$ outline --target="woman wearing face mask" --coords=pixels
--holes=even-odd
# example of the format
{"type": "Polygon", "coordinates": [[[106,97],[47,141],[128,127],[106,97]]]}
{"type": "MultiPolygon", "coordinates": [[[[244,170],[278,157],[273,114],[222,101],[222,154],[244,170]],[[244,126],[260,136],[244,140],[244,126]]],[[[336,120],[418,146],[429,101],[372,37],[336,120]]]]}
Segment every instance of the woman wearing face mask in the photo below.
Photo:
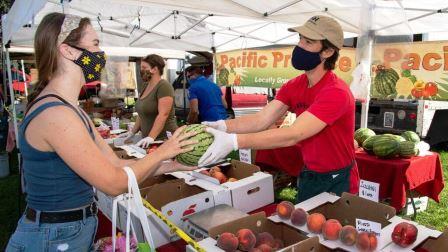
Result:
{"type": "Polygon", "coordinates": [[[36,62],[39,73],[39,79],[34,92],[30,95],[26,114],[19,131],[19,143],[23,159],[23,170],[27,207],[17,226],[15,233],[10,238],[6,251],[57,251],[61,250],[80,251],[90,251],[97,227],[97,209],[93,199],[93,186],[107,194],[115,196],[127,191],[127,176],[122,166],[130,166],[139,182],[150,176],[178,170],[190,169],[173,162],[162,162],[190,149],[191,141],[183,141],[189,135],[180,135],[180,129],[174,133],[172,138],[159,147],[153,154],[138,161],[121,160],[117,157],[95,129],[92,122],[84,111],[78,107],[77,99],[82,86],[88,81],[98,80],[106,61],[104,53],[100,51],[98,37],[88,18],[58,13],[51,13],[43,18],[36,31],[34,43],[36,62]]]}
{"type": "Polygon", "coordinates": [[[120,136],[125,138],[125,142],[139,131],[141,131],[143,139],[139,141],[136,145],[146,149],[153,141],[158,140],[167,139],[167,131],[174,132],[177,128],[177,126],[174,109],[174,89],[169,82],[161,78],[165,65],[164,59],[160,55],[151,54],[141,60],[141,76],[144,83],[144,88],[135,106],[138,116],[134,127],[131,132],[126,133],[120,136]]]}
{"type": "Polygon", "coordinates": [[[271,102],[261,111],[254,115],[245,116],[234,120],[211,122],[203,123],[212,127],[208,129],[215,137],[215,141],[199,161],[199,165],[206,165],[214,162],[226,156],[230,151],[239,148],[262,149],[269,149],[290,146],[300,142],[304,165],[298,178],[298,202],[303,201],[323,192],[332,192],[340,196],[344,192],[358,193],[359,175],[355,161],[355,151],[353,142],[354,134],[355,102],[347,84],[332,72],[343,44],[343,32],[336,20],[325,16],[315,16],[310,19],[302,26],[291,28],[290,31],[298,32],[300,36],[300,41],[293,51],[291,61],[293,67],[306,72],[284,84],[277,94],[276,99],[271,102]],[[296,114],[297,118],[291,127],[265,130],[288,110],[296,114]]]}

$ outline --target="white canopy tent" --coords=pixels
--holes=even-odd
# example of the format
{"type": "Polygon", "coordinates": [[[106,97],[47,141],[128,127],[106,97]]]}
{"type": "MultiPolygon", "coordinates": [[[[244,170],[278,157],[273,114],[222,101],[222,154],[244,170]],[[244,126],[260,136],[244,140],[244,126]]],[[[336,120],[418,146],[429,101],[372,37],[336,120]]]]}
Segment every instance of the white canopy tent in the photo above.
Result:
{"type": "MultiPolygon", "coordinates": [[[[9,13],[3,17],[3,45],[8,43],[13,46],[31,46],[34,32],[42,17],[51,12],[63,12],[88,17],[92,20],[94,27],[100,32],[102,43],[111,46],[118,46],[186,50],[221,51],[279,44],[296,44],[297,34],[288,32],[286,27],[301,24],[314,15],[328,15],[338,20],[342,25],[345,37],[359,36],[357,63],[364,60],[370,63],[371,51],[375,36],[380,35],[407,35],[448,30],[446,19],[448,4],[445,0],[314,0],[216,0],[210,1],[200,0],[81,0],[16,0],[9,13]]],[[[367,112],[365,109],[361,125],[366,125],[367,112]]],[[[11,92],[11,79],[9,74],[11,92]]]]}

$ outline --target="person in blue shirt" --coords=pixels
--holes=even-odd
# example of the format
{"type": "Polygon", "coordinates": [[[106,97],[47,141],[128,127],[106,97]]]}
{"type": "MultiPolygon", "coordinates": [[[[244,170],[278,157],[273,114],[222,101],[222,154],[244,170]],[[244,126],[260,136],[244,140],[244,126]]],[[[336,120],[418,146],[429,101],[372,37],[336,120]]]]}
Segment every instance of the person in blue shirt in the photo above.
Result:
{"type": "Polygon", "coordinates": [[[209,80],[204,76],[200,67],[196,66],[191,66],[186,69],[186,75],[190,85],[189,90],[190,111],[187,118],[187,123],[198,123],[202,121],[217,121],[226,119],[228,116],[226,111],[227,105],[225,98],[222,94],[221,90],[218,85],[209,80]]]}

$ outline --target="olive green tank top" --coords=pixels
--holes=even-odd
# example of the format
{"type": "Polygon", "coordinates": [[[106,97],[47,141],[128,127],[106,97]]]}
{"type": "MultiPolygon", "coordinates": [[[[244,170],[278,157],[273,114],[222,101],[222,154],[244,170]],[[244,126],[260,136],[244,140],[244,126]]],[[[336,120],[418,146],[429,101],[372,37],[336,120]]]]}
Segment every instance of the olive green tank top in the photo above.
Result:
{"type": "MultiPolygon", "coordinates": [[[[140,128],[143,137],[148,136],[154,124],[156,118],[158,114],[158,103],[159,99],[168,96],[174,98],[174,90],[170,83],[162,79],[156,85],[153,90],[151,90],[149,94],[142,98],[141,98],[136,102],[135,107],[141,121],[141,128],[140,128]]],[[[161,140],[167,138],[166,131],[170,131],[172,134],[177,128],[177,126],[174,109],[174,101],[169,114],[163,129],[160,133],[156,138],[156,140],[161,140]]]]}

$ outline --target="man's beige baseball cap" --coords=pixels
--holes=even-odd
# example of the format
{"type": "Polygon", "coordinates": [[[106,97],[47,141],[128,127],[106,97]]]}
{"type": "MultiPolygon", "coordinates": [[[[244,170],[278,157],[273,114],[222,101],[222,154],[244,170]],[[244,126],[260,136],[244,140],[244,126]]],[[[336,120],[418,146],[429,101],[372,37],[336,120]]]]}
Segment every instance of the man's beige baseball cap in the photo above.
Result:
{"type": "Polygon", "coordinates": [[[326,39],[330,42],[335,46],[340,49],[343,47],[344,40],[342,27],[340,25],[335,19],[325,16],[318,15],[310,18],[304,25],[296,27],[289,28],[288,31],[297,32],[307,38],[314,40],[322,40],[326,39]]]}

